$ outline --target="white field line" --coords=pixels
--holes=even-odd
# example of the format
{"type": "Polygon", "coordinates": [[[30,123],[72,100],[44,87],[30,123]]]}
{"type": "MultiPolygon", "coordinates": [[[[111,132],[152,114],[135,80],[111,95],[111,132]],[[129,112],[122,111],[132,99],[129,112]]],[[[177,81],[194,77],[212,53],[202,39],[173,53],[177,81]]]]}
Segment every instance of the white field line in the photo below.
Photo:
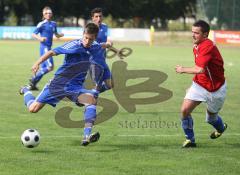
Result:
{"type": "MultiPolygon", "coordinates": [[[[158,134],[152,135],[148,134],[150,135],[144,134],[145,135],[137,134],[132,135],[128,134],[121,134],[117,135],[105,135],[103,136],[110,137],[182,137],[185,135],[183,134],[158,134]]],[[[41,136],[41,138],[78,138],[83,136],[81,135],[69,135],[63,136],[59,135],[55,135],[53,136],[41,136]]],[[[0,139],[17,139],[19,138],[20,140],[20,136],[0,136],[0,139]]],[[[240,133],[226,133],[223,135],[232,136],[240,136],[240,133]]],[[[196,136],[206,136],[209,134],[196,134],[196,136]]]]}

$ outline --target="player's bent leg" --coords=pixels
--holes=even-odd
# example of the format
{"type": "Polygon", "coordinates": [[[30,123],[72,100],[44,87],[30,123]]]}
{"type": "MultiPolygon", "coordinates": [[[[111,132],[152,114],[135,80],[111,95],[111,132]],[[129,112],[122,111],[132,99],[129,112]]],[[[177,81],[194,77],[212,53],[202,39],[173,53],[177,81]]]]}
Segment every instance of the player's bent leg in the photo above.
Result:
{"type": "Polygon", "coordinates": [[[207,111],[206,114],[206,122],[207,122],[213,126],[216,130],[210,134],[210,138],[212,139],[216,139],[216,138],[220,137],[227,128],[227,124],[225,123],[223,123],[222,118],[217,114],[219,113],[212,113],[209,111],[207,111]]]}
{"type": "Polygon", "coordinates": [[[97,100],[94,96],[93,94],[87,93],[82,93],[84,94],[80,94],[78,97],[78,103],[86,105],[93,105],[91,104],[96,105],[97,104],[97,100]]]}
{"type": "Polygon", "coordinates": [[[35,101],[28,107],[29,112],[33,113],[37,113],[38,111],[42,109],[45,104],[35,101]]]}
{"type": "Polygon", "coordinates": [[[193,124],[193,119],[191,115],[191,113],[195,108],[197,106],[202,102],[200,102],[187,99],[184,99],[181,109],[181,115],[182,127],[186,137],[186,139],[183,144],[182,147],[185,148],[196,147],[195,139],[194,135],[193,124]]]}
{"type": "Polygon", "coordinates": [[[206,117],[206,121],[210,124],[215,128],[215,131],[210,134],[210,138],[213,139],[215,139],[221,136],[223,132],[227,129],[227,124],[223,122],[221,117],[218,113],[222,107],[224,103],[226,94],[226,85],[224,84],[219,90],[211,94],[211,99],[207,100],[207,108],[206,117]]]}
{"type": "Polygon", "coordinates": [[[98,132],[92,133],[91,135],[92,128],[96,119],[96,105],[92,105],[94,104],[85,106],[84,118],[85,122],[84,132],[84,136],[81,144],[82,146],[86,146],[90,143],[92,143],[98,141],[100,137],[100,133],[98,132]]]}
{"type": "Polygon", "coordinates": [[[33,90],[38,90],[38,89],[37,85],[40,80],[41,80],[43,76],[52,70],[54,69],[51,67],[46,67],[42,66],[40,70],[37,72],[35,76],[34,76],[30,79],[29,80],[29,86],[30,88],[28,89],[33,90]]]}
{"type": "Polygon", "coordinates": [[[96,95],[89,93],[82,93],[84,94],[80,94],[78,98],[78,103],[86,105],[85,106],[84,117],[85,123],[84,130],[84,134],[81,145],[83,146],[87,146],[90,143],[95,142],[99,140],[100,136],[99,132],[93,133],[91,135],[92,128],[96,119],[96,109],[97,99],[96,95]]]}
{"type": "Polygon", "coordinates": [[[202,102],[200,101],[195,101],[187,99],[184,99],[184,100],[181,107],[181,113],[183,118],[185,118],[191,115],[192,111],[202,102]]]}
{"type": "Polygon", "coordinates": [[[98,91],[101,93],[108,90],[113,88],[114,87],[114,83],[112,75],[108,66],[106,65],[105,64],[104,69],[103,75],[101,81],[99,81],[98,86],[98,91]]]}
{"type": "Polygon", "coordinates": [[[46,60],[45,62],[41,64],[41,68],[40,69],[36,74],[36,75],[29,79],[29,89],[32,90],[38,90],[38,89],[37,85],[40,80],[41,80],[44,75],[52,71],[54,68],[53,60],[51,58],[50,60],[46,60]]]}

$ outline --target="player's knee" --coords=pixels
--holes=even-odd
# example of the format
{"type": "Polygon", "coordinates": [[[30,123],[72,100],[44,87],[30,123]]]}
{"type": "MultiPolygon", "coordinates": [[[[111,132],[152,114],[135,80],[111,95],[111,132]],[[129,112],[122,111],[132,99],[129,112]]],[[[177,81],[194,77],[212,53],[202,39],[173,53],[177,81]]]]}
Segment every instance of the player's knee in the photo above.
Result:
{"type": "Polygon", "coordinates": [[[90,105],[96,105],[97,103],[98,94],[93,94],[93,95],[88,97],[89,99],[87,105],[87,106],[90,105]]]}
{"type": "Polygon", "coordinates": [[[97,98],[93,97],[92,98],[90,105],[96,105],[97,103],[97,98]]]}
{"type": "Polygon", "coordinates": [[[182,107],[181,110],[182,117],[188,117],[190,114],[191,113],[189,109],[185,107],[182,107]]]}
{"type": "Polygon", "coordinates": [[[78,103],[81,104],[86,105],[84,106],[92,105],[96,105],[97,103],[97,95],[96,97],[92,94],[81,94],[78,98],[78,103]]]}
{"type": "Polygon", "coordinates": [[[218,115],[219,114],[215,113],[206,112],[206,122],[208,123],[212,123],[216,121],[217,121],[218,117],[218,115]]]}

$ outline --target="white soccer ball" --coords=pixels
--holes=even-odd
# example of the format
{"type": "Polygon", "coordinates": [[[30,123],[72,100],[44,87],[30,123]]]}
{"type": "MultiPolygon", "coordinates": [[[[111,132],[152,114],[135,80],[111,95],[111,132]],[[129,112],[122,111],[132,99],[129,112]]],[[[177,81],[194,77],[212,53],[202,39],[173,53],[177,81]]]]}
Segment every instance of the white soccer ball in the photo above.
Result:
{"type": "Polygon", "coordinates": [[[28,129],[24,131],[21,136],[21,140],[23,145],[28,148],[33,148],[39,145],[40,141],[40,136],[39,132],[35,129],[28,129]]]}

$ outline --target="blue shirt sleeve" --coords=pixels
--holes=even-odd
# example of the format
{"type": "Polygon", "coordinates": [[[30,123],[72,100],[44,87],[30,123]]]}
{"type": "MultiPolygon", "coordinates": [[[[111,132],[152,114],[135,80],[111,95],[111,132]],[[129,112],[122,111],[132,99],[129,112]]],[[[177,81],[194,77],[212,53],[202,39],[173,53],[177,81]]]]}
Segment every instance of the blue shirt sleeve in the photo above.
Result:
{"type": "Polygon", "coordinates": [[[41,32],[42,28],[42,25],[39,23],[33,32],[33,33],[37,34],[41,32]]]}
{"type": "Polygon", "coordinates": [[[57,31],[57,25],[58,24],[54,23],[54,34],[55,34],[59,33],[57,31]]]}
{"type": "Polygon", "coordinates": [[[110,35],[109,29],[107,25],[106,26],[106,34],[108,38],[110,35]]]}
{"type": "Polygon", "coordinates": [[[77,41],[71,41],[61,46],[54,49],[53,50],[57,55],[62,54],[77,54],[82,52],[86,52],[83,47],[80,46],[77,41]]]}
{"type": "Polygon", "coordinates": [[[102,48],[101,44],[97,43],[96,41],[91,48],[90,51],[90,52],[92,56],[93,57],[98,58],[96,57],[100,57],[102,52],[101,53],[102,48]]]}

